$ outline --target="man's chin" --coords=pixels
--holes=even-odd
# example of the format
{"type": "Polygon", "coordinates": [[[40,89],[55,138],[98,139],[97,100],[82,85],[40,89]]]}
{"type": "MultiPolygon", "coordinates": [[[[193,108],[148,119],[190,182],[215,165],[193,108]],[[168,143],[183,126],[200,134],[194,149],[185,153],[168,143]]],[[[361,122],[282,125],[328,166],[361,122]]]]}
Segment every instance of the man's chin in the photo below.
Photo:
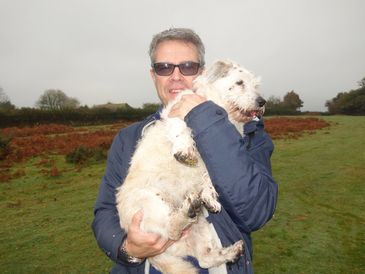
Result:
{"type": "Polygon", "coordinates": [[[180,92],[170,92],[169,95],[169,101],[171,101],[175,99],[180,92]]]}

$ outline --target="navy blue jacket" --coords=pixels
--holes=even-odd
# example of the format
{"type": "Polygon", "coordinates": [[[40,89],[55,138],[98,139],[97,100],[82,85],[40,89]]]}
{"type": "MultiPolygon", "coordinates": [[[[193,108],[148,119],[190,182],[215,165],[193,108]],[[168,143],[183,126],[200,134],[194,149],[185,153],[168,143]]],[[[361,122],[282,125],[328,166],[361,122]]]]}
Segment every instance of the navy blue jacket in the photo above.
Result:
{"type": "MultiPolygon", "coordinates": [[[[264,225],[273,215],[276,205],[278,189],[271,172],[270,157],[273,151],[273,144],[270,138],[264,130],[263,121],[252,121],[244,125],[245,134],[243,138],[233,125],[229,122],[226,111],[212,102],[208,101],[191,110],[185,118],[186,123],[191,128],[199,152],[205,163],[212,181],[219,195],[219,200],[223,207],[221,212],[217,214],[210,214],[207,220],[213,224],[223,246],[228,246],[240,239],[245,239],[245,254],[237,263],[227,265],[228,274],[243,273],[253,273],[252,264],[252,244],[250,234],[264,225]]],[[[115,137],[109,152],[106,170],[99,188],[99,193],[96,201],[92,228],[99,246],[116,264],[110,273],[144,273],[144,263],[138,266],[130,266],[117,259],[117,251],[126,234],[120,227],[115,198],[116,190],[125,179],[136,144],[142,133],[143,128],[149,123],[160,118],[157,112],[143,121],[134,124],[120,131],[115,137]]]]}

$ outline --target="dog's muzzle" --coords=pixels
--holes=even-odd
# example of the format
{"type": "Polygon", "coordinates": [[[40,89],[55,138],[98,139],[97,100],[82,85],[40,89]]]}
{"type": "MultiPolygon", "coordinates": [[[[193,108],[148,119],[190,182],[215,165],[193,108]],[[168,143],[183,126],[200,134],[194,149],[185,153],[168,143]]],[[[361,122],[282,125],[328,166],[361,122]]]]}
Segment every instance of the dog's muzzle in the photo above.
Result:
{"type": "Polygon", "coordinates": [[[266,100],[260,96],[256,99],[256,101],[259,107],[263,107],[266,103],[266,100]]]}

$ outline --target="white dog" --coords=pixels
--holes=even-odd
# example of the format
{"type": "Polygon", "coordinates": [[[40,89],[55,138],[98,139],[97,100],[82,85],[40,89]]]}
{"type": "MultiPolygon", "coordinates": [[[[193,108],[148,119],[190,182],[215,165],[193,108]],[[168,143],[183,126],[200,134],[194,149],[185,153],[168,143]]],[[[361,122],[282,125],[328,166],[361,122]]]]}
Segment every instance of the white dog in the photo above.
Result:
{"type": "MultiPolygon", "coordinates": [[[[169,110],[183,95],[193,91],[184,91],[163,109],[160,119],[147,128],[138,144],[132,159],[128,174],[122,186],[117,190],[117,206],[120,219],[120,224],[127,232],[134,214],[140,210],[144,212],[141,229],[147,232],[159,233],[166,238],[178,240],[162,254],[148,258],[149,262],[163,273],[196,274],[197,270],[193,265],[183,259],[186,255],[196,257],[201,267],[206,268],[216,267],[224,263],[236,261],[243,253],[243,240],[239,241],[232,245],[223,248],[202,213],[203,206],[213,213],[219,212],[221,208],[217,194],[211,182],[205,166],[197,151],[190,129],[186,126],[185,122],[178,118],[168,118],[169,110]],[[190,226],[189,232],[180,239],[182,231],[190,226]]],[[[266,102],[257,92],[259,80],[250,72],[230,61],[218,61],[200,75],[194,82],[195,92],[214,102],[227,110],[231,122],[241,131],[244,123],[263,113],[263,106],[266,102]]]]}

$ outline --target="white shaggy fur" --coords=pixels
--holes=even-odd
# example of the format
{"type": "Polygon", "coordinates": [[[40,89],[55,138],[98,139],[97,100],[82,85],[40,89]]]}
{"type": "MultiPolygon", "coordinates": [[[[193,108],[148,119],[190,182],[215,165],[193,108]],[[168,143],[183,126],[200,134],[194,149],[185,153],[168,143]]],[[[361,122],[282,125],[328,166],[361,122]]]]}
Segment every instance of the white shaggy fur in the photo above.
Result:
{"type": "MultiPolygon", "coordinates": [[[[202,205],[212,212],[219,212],[221,208],[217,194],[207,173],[206,168],[196,149],[194,141],[191,136],[191,130],[186,126],[185,122],[177,118],[168,118],[168,114],[173,104],[180,100],[181,96],[192,91],[184,91],[161,112],[162,119],[147,128],[137,147],[132,159],[128,174],[122,186],[117,190],[117,205],[121,226],[127,231],[134,214],[140,210],[145,213],[141,225],[142,231],[160,233],[163,237],[178,240],[162,254],[149,258],[150,263],[162,272],[168,274],[193,274],[197,273],[196,268],[182,258],[189,255],[197,258],[201,267],[209,268],[237,260],[243,251],[243,241],[238,241],[234,245],[222,248],[215,241],[208,223],[201,212],[202,205]],[[191,226],[188,234],[180,238],[183,229],[191,226]]],[[[263,113],[263,107],[258,105],[258,99],[262,99],[257,92],[259,81],[253,74],[231,61],[217,61],[194,81],[195,92],[206,97],[227,110],[236,110],[236,116],[229,115],[231,122],[242,132],[243,122],[263,113]],[[241,117],[237,120],[237,112],[241,117]]]]}

